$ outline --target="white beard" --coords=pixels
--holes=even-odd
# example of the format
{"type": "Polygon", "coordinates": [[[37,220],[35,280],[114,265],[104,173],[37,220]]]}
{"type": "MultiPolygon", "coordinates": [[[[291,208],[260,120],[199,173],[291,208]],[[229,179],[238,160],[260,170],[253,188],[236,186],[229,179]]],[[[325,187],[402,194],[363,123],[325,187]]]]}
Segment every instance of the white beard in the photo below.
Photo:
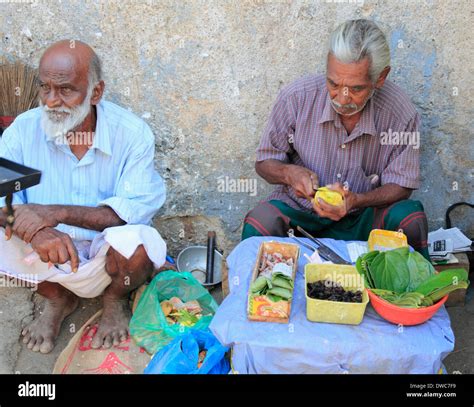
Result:
{"type": "Polygon", "coordinates": [[[84,100],[80,105],[70,109],[65,107],[54,108],[50,108],[40,101],[40,105],[43,109],[41,119],[41,126],[46,135],[48,140],[59,141],[64,140],[67,133],[80,125],[85,119],[89,113],[91,108],[90,102],[92,97],[93,86],[89,86],[87,94],[84,100]],[[54,113],[63,113],[63,115],[57,115],[54,113]]]}

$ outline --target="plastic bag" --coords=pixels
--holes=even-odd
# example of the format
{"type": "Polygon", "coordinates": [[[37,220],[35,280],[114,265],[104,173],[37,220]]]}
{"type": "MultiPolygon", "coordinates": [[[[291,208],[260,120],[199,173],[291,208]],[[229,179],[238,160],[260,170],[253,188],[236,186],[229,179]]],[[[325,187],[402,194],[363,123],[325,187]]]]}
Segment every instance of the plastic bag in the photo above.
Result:
{"type": "Polygon", "coordinates": [[[221,344],[209,330],[201,331],[191,329],[188,333],[179,336],[157,353],[155,355],[144,371],[145,374],[227,374],[230,370],[230,365],[225,356],[228,349],[221,344]],[[198,362],[199,352],[203,350],[208,350],[200,368],[198,368],[198,362]]]}
{"type": "Polygon", "coordinates": [[[177,336],[187,332],[191,329],[202,330],[206,329],[210,323],[218,305],[209,292],[188,272],[177,272],[169,270],[158,274],[150,283],[142,295],[130,323],[130,333],[137,344],[145,349],[148,353],[153,354],[169,343],[177,336]],[[203,310],[203,317],[192,327],[185,327],[178,324],[174,325],[168,324],[160,306],[161,301],[170,299],[172,297],[178,297],[184,302],[197,300],[203,310]]]}

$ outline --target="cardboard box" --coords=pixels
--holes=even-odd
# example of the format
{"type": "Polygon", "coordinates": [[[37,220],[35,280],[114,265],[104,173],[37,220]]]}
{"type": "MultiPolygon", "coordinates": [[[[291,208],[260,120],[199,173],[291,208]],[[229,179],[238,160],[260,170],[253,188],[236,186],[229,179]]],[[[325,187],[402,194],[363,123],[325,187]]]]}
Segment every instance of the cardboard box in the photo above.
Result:
{"type": "MultiPolygon", "coordinates": [[[[253,295],[249,287],[247,310],[248,319],[254,321],[269,322],[288,323],[291,312],[291,303],[292,299],[275,302],[271,301],[266,295],[253,295]]],[[[293,258],[292,277],[294,283],[298,265],[298,261],[300,250],[299,246],[295,244],[283,243],[272,241],[261,243],[258,253],[251,280],[251,284],[257,279],[260,273],[260,267],[262,263],[263,255],[267,253],[269,254],[280,253],[286,258],[293,258]]]]}

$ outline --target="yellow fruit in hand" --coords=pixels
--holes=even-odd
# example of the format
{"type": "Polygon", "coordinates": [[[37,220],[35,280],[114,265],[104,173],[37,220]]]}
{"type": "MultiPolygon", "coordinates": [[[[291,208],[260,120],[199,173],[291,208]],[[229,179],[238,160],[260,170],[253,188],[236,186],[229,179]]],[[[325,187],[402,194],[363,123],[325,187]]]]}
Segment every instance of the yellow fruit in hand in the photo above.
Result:
{"type": "Polygon", "coordinates": [[[318,199],[321,199],[327,203],[334,206],[339,206],[343,204],[343,196],[337,191],[332,190],[327,188],[328,187],[320,187],[317,191],[314,199],[314,203],[316,204],[318,203],[318,199]]]}

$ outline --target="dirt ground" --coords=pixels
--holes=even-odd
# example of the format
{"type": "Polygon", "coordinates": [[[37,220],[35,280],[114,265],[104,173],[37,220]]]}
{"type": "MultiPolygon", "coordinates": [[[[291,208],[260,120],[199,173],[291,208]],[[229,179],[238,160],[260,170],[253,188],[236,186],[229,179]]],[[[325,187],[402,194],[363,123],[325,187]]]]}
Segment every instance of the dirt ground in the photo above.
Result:
{"type": "MultiPolygon", "coordinates": [[[[79,307],[71,316],[67,318],[63,326],[55,348],[50,354],[44,355],[30,351],[19,341],[19,334],[22,326],[30,320],[36,314],[41,311],[42,299],[27,288],[7,288],[1,287],[0,292],[0,326],[2,326],[0,333],[0,373],[28,373],[32,374],[51,373],[57,357],[67,344],[74,334],[101,306],[100,298],[92,299],[82,299],[79,307]]],[[[471,286],[468,292],[466,305],[462,307],[452,307],[448,308],[456,341],[454,350],[444,361],[448,373],[463,374],[474,374],[474,290],[471,286]]],[[[222,299],[222,294],[220,290],[214,290],[213,294],[219,303],[222,299]]]]}

